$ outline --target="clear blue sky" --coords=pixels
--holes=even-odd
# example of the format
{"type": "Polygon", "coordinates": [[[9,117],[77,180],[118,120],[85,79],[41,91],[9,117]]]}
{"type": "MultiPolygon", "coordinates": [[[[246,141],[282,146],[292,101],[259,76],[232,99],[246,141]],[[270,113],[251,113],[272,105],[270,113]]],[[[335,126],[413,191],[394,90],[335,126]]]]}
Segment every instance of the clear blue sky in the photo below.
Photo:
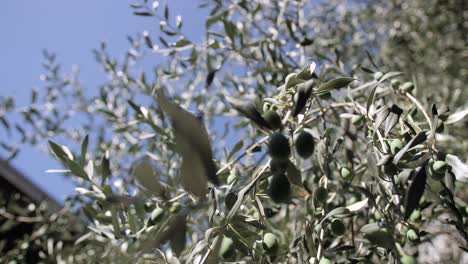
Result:
{"type": "MultiPolygon", "coordinates": [[[[91,89],[105,78],[99,66],[94,60],[91,50],[98,47],[101,41],[107,42],[109,52],[116,56],[122,56],[128,47],[127,35],[134,35],[146,30],[153,34],[158,33],[159,25],[154,19],[134,16],[129,5],[138,1],[92,0],[69,1],[57,0],[46,0],[36,1],[15,0],[3,2],[0,11],[0,96],[15,96],[17,105],[22,107],[29,102],[31,87],[41,87],[39,77],[41,73],[42,50],[46,49],[56,53],[64,71],[68,72],[75,63],[80,69],[80,79],[85,87],[91,89]]],[[[71,181],[58,174],[48,174],[44,172],[48,169],[61,167],[51,156],[45,154],[36,147],[25,147],[13,162],[15,166],[56,199],[61,200],[75,190],[71,181]]],[[[169,0],[172,20],[177,15],[182,15],[184,23],[184,31],[190,39],[196,41],[201,40],[204,31],[204,19],[207,15],[207,11],[196,8],[200,1],[186,0],[169,0]]]]}

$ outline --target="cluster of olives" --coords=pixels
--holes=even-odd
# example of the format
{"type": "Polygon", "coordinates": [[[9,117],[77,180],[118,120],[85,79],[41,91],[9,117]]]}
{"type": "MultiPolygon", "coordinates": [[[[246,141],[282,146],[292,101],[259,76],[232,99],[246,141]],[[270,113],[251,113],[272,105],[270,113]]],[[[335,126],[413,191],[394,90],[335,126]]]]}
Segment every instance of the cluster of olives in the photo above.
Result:
{"type": "MultiPolygon", "coordinates": [[[[268,153],[271,157],[270,168],[273,175],[268,190],[269,195],[275,203],[288,203],[290,198],[291,188],[290,183],[286,175],[289,166],[291,166],[289,158],[291,154],[291,150],[290,143],[287,137],[280,132],[275,132],[270,137],[268,144],[268,153]]],[[[314,150],[314,139],[310,133],[303,131],[297,137],[295,141],[295,149],[298,155],[305,159],[310,157],[314,150]]]]}

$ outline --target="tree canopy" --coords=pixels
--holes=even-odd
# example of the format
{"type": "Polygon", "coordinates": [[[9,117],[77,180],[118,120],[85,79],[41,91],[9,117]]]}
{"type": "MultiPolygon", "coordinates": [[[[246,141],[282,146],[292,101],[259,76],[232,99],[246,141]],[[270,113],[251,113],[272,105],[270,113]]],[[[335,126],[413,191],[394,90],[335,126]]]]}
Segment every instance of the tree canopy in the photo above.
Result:
{"type": "MultiPolygon", "coordinates": [[[[144,33],[129,37],[129,48],[122,60],[108,53],[105,42],[93,52],[108,79],[93,92],[85,91],[74,73],[64,74],[54,54],[44,51],[44,87],[32,93],[31,106],[21,111],[25,123],[11,123],[8,115],[16,111],[13,97],[1,101],[1,120],[5,130],[19,135],[16,139],[23,143],[42,144],[48,140],[51,152],[65,167],[58,171],[74,178],[78,186],[69,213],[82,220],[87,229],[77,237],[72,251],[62,250],[58,242],[52,245],[56,250],[44,253],[44,260],[68,259],[73,262],[102,261],[117,263],[143,262],[194,263],[237,261],[260,263],[314,263],[403,262],[446,260],[461,261],[468,247],[466,183],[468,179],[466,128],[466,33],[464,1],[387,1],[381,4],[370,1],[204,1],[199,7],[209,10],[202,42],[184,35],[183,17],[174,16],[168,6],[155,1],[142,1],[131,5],[132,12],[141,19],[152,19],[159,23],[159,35],[144,33]],[[454,248],[449,252],[424,252],[440,234],[449,235],[454,248]],[[164,61],[150,69],[137,70],[144,57],[163,57],[164,61]]],[[[4,140],[2,147],[13,158],[18,149],[4,140]]]]}

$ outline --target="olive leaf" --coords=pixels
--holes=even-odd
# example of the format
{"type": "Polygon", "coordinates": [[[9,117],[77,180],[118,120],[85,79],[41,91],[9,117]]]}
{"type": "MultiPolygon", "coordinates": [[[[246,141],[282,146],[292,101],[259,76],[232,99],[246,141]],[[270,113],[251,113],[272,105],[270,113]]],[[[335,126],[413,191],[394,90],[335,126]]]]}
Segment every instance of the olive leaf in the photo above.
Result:
{"type": "Polygon", "coordinates": [[[181,175],[183,186],[190,192],[199,197],[203,196],[207,193],[206,185],[207,179],[215,185],[219,185],[219,181],[216,174],[216,167],[213,160],[213,155],[209,138],[206,129],[197,117],[169,100],[159,92],[157,96],[157,100],[162,110],[170,116],[175,136],[176,146],[176,150],[182,157],[181,175]]]}
{"type": "Polygon", "coordinates": [[[145,157],[141,160],[137,161],[135,165],[131,166],[133,167],[132,175],[136,178],[139,183],[143,187],[154,194],[164,197],[165,196],[166,188],[159,180],[159,174],[155,170],[149,159],[145,157]]]}
{"type": "Polygon", "coordinates": [[[306,103],[310,96],[312,91],[313,80],[310,80],[305,82],[298,85],[297,87],[297,91],[294,95],[293,98],[294,105],[292,114],[294,115],[292,116],[297,116],[304,108],[306,104],[306,103]]]}
{"type": "Polygon", "coordinates": [[[380,128],[380,127],[387,118],[389,116],[390,112],[389,108],[387,106],[383,106],[376,111],[374,119],[374,130],[376,130],[380,128]]]}
{"type": "Polygon", "coordinates": [[[386,120],[385,125],[384,135],[387,136],[390,131],[398,122],[400,117],[403,112],[403,111],[401,108],[394,104],[394,106],[393,104],[389,110],[388,118],[387,116],[386,120]]]}
{"type": "Polygon", "coordinates": [[[351,83],[351,82],[355,80],[354,78],[348,77],[341,77],[329,81],[319,86],[317,90],[315,90],[315,94],[319,95],[322,94],[329,92],[335,89],[339,89],[344,87],[351,83]]]}
{"type": "Polygon", "coordinates": [[[421,198],[424,192],[426,183],[427,177],[425,166],[422,166],[412,172],[412,177],[413,179],[408,188],[405,196],[404,209],[405,207],[404,218],[405,220],[408,219],[411,214],[418,206],[421,198]]]}
{"type": "Polygon", "coordinates": [[[451,171],[455,176],[456,180],[463,182],[468,183],[468,165],[462,161],[456,156],[449,154],[447,155],[446,156],[446,160],[447,164],[451,167],[451,171]]]}
{"type": "Polygon", "coordinates": [[[399,161],[408,150],[413,147],[426,141],[427,137],[426,133],[424,132],[425,131],[421,132],[414,137],[397,153],[396,154],[393,161],[394,164],[397,164],[399,161]]]}
{"type": "Polygon", "coordinates": [[[354,212],[358,211],[362,209],[366,206],[367,206],[368,202],[368,198],[367,198],[363,200],[347,206],[346,207],[350,212],[354,212]]]}
{"type": "Polygon", "coordinates": [[[261,128],[271,128],[267,121],[265,120],[259,112],[254,104],[250,102],[243,102],[237,99],[226,97],[227,100],[231,105],[235,109],[242,115],[248,118],[261,128]]]}
{"type": "Polygon", "coordinates": [[[452,124],[457,122],[465,118],[466,115],[468,115],[468,109],[466,109],[452,114],[448,116],[448,117],[445,122],[445,124],[452,124]]]}

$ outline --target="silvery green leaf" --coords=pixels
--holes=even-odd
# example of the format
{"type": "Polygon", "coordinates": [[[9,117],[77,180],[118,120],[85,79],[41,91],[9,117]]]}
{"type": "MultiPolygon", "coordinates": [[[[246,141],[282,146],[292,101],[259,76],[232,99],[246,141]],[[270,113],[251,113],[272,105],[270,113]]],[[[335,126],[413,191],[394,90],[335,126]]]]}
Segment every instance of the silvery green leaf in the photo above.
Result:
{"type": "Polygon", "coordinates": [[[211,181],[214,185],[219,185],[219,181],[216,174],[216,168],[213,159],[213,155],[210,142],[207,131],[201,122],[196,116],[180,107],[180,106],[170,101],[163,95],[159,92],[157,98],[159,105],[165,113],[169,115],[175,136],[176,150],[182,157],[182,165],[181,172],[182,180],[185,188],[196,195],[206,194],[206,184],[207,180],[211,181]],[[205,191],[200,192],[200,186],[204,186],[205,191]]]}
{"type": "Polygon", "coordinates": [[[468,115],[468,109],[466,109],[452,114],[448,116],[448,117],[444,123],[447,124],[452,124],[461,120],[465,118],[466,115],[468,115]]]}
{"type": "Polygon", "coordinates": [[[418,134],[409,141],[395,156],[393,162],[395,164],[399,163],[398,162],[409,149],[413,147],[426,141],[427,137],[426,133],[423,131],[418,134]]]}
{"type": "Polygon", "coordinates": [[[456,180],[463,182],[468,183],[468,165],[462,161],[456,156],[449,154],[447,155],[446,156],[446,161],[449,166],[451,166],[451,171],[455,176],[456,180]]]}
{"type": "Polygon", "coordinates": [[[298,85],[297,90],[297,91],[294,95],[293,99],[294,103],[293,112],[293,116],[297,116],[304,108],[306,104],[306,103],[310,96],[312,91],[313,80],[310,80],[305,82],[298,85]]]}
{"type": "Polygon", "coordinates": [[[350,212],[354,212],[358,211],[362,209],[366,206],[367,206],[368,202],[368,198],[367,198],[363,200],[347,206],[346,207],[350,212]]]}
{"type": "Polygon", "coordinates": [[[349,77],[341,77],[329,81],[319,86],[317,90],[314,92],[317,94],[322,94],[333,90],[342,88],[346,86],[350,83],[356,79],[349,77]]]}
{"type": "Polygon", "coordinates": [[[400,117],[403,112],[403,110],[396,105],[392,105],[389,111],[388,117],[386,118],[384,134],[386,137],[390,131],[398,122],[400,117]]]}

